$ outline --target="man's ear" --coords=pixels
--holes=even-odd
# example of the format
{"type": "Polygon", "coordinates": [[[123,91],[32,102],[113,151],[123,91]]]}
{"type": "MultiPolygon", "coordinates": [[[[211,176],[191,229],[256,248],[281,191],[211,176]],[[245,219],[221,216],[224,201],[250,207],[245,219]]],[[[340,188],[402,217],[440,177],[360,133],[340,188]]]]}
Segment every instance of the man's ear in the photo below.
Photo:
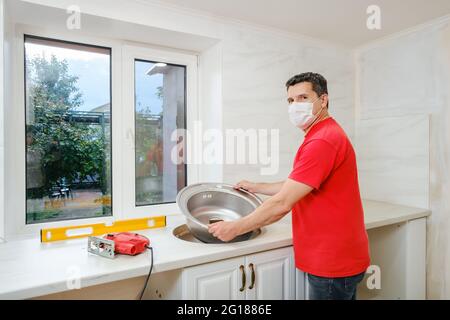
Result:
{"type": "Polygon", "coordinates": [[[326,107],[328,108],[329,101],[328,98],[328,94],[324,94],[322,97],[322,107],[326,107]]]}

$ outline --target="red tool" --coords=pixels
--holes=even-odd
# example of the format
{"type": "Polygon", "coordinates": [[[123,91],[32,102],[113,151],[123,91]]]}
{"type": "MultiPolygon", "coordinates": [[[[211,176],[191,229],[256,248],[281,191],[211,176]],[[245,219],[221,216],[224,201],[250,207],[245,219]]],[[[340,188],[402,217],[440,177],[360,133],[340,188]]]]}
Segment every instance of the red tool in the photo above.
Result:
{"type": "Polygon", "coordinates": [[[114,252],[116,253],[130,255],[136,255],[141,253],[145,251],[150,244],[149,239],[144,236],[140,235],[136,233],[124,232],[120,232],[118,233],[111,233],[104,236],[105,239],[114,241],[114,252]]]}
{"type": "Polygon", "coordinates": [[[153,249],[150,245],[150,240],[146,237],[136,233],[126,232],[120,232],[116,233],[109,233],[102,237],[90,236],[88,238],[88,252],[107,258],[114,259],[116,253],[134,256],[143,252],[148,248],[151,254],[151,266],[143,289],[140,294],[139,298],[141,301],[145,291],[153,268],[153,249]]]}

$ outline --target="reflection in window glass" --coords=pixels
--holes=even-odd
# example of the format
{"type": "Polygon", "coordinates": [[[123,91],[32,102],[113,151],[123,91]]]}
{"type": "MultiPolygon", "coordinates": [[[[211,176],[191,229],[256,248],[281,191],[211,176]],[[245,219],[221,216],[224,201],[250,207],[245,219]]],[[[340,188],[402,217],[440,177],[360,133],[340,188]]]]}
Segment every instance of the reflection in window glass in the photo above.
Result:
{"type": "MultiPolygon", "coordinates": [[[[185,141],[173,141],[171,138],[174,131],[185,128],[185,81],[186,71],[184,66],[136,60],[135,65],[135,125],[136,137],[135,141],[136,147],[135,163],[136,175],[135,179],[136,201],[137,206],[174,202],[178,191],[186,185],[186,166],[180,161],[172,161],[171,153],[182,145],[185,141]]],[[[183,158],[181,147],[178,156],[183,158]]]]}
{"type": "Polygon", "coordinates": [[[111,54],[110,49],[25,36],[26,146],[26,223],[32,223],[94,217],[111,215],[111,139],[110,58],[111,54]]]}

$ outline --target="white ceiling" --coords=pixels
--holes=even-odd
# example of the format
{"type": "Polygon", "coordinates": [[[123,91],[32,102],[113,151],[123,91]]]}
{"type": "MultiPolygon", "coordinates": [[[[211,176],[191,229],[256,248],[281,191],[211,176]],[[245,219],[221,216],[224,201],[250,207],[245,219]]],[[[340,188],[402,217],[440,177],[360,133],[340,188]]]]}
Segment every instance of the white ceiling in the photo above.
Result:
{"type": "Polygon", "coordinates": [[[350,46],[357,46],[445,15],[450,14],[450,0],[156,0],[155,2],[177,6],[219,17],[247,22],[254,24],[266,26],[294,33],[322,39],[350,46]],[[381,9],[381,17],[382,21],[381,30],[367,30],[366,21],[368,16],[366,12],[368,5],[378,5],[381,9]]]}

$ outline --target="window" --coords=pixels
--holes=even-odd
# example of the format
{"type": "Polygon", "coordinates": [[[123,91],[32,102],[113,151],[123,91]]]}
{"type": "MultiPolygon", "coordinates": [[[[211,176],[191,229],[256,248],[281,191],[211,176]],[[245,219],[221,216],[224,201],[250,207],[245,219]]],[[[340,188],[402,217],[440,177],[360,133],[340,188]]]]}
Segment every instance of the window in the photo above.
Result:
{"type": "Polygon", "coordinates": [[[134,61],[135,89],[135,191],[135,206],[142,206],[174,202],[178,191],[186,185],[186,166],[181,159],[183,159],[184,142],[181,137],[172,140],[173,135],[177,130],[186,128],[185,110],[186,106],[186,67],[172,64],[135,59],[134,61]]]}
{"type": "Polygon", "coordinates": [[[26,220],[27,224],[112,215],[111,140],[111,48],[106,48],[29,36],[25,36],[25,68],[26,192],[26,220]]]}

